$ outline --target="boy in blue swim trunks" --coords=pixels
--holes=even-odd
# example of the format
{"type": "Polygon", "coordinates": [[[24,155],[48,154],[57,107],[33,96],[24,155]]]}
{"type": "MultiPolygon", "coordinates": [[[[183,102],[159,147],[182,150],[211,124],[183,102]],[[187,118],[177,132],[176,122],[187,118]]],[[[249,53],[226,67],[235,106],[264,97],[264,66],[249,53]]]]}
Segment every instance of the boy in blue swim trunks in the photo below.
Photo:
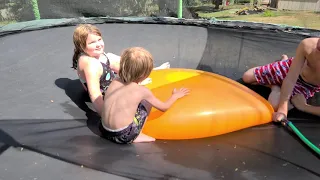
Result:
{"type": "Polygon", "coordinates": [[[165,102],[163,102],[156,98],[149,89],[143,86],[139,85],[139,83],[146,79],[150,74],[153,68],[153,56],[146,50],[139,47],[134,47],[125,50],[122,54],[120,64],[119,77],[115,78],[110,85],[105,94],[104,103],[102,113],[102,119],[100,129],[103,137],[116,143],[121,144],[129,144],[139,142],[148,142],[155,141],[155,138],[146,135],[140,132],[142,129],[149,113],[146,106],[142,103],[148,104],[162,111],[166,111],[178,99],[183,97],[189,93],[189,89],[181,88],[179,91],[174,89],[171,97],[165,102]]]}

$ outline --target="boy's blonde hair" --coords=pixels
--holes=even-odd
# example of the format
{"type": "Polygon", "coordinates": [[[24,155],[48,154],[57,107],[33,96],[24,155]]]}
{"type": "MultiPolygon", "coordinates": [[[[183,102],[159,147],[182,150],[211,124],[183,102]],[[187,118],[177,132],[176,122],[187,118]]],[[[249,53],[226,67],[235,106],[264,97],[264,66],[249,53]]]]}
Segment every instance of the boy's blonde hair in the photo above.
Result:
{"type": "Polygon", "coordinates": [[[73,67],[71,68],[77,69],[78,55],[79,57],[80,53],[84,52],[86,48],[86,44],[87,38],[89,34],[94,34],[100,36],[101,36],[101,32],[100,31],[96,26],[89,24],[80,24],[75,28],[73,36],[74,49],[74,53],[72,61],[73,63],[72,62],[73,67]]]}
{"type": "Polygon", "coordinates": [[[119,74],[120,80],[125,83],[135,82],[137,83],[142,81],[147,78],[150,74],[153,68],[153,58],[150,52],[149,52],[145,49],[141,47],[133,47],[124,50],[121,56],[119,74]]]}

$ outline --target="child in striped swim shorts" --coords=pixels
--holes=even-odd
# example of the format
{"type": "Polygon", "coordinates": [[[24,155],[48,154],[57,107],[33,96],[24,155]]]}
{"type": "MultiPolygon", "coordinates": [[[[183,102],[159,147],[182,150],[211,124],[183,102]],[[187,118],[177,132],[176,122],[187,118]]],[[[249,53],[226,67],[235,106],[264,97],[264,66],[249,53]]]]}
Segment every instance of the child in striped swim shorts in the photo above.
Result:
{"type": "MultiPolygon", "coordinates": [[[[281,60],[262,66],[256,67],[254,70],[254,76],[256,80],[257,83],[261,85],[271,86],[276,85],[276,86],[281,87],[282,83],[288,72],[294,58],[293,57],[289,58],[285,55],[283,55],[281,60]]],[[[305,82],[300,74],[295,85],[291,96],[291,97],[297,94],[301,94],[307,99],[308,99],[314,96],[316,92],[320,92],[320,87],[315,85],[305,82]]]]}
{"type": "Polygon", "coordinates": [[[271,88],[271,92],[268,98],[268,100],[273,107],[275,111],[273,115],[273,121],[279,121],[286,117],[288,112],[293,106],[302,111],[308,113],[315,115],[320,116],[320,107],[314,106],[307,104],[307,99],[311,98],[318,92],[320,92],[320,38],[315,37],[313,38],[307,38],[302,40],[297,47],[295,57],[288,58],[288,55],[282,55],[281,59],[262,66],[254,67],[248,70],[244,73],[242,78],[244,82],[250,84],[263,85],[271,88]]]}

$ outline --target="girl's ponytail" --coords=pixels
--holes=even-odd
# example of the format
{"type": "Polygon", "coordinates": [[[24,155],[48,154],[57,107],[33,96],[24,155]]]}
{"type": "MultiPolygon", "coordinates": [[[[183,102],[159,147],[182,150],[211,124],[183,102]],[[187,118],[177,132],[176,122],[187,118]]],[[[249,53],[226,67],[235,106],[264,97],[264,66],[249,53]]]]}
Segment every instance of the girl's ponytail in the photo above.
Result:
{"type": "Polygon", "coordinates": [[[74,53],[72,61],[72,68],[77,69],[77,65],[79,56],[81,52],[78,48],[75,47],[74,49],[74,53]]]}

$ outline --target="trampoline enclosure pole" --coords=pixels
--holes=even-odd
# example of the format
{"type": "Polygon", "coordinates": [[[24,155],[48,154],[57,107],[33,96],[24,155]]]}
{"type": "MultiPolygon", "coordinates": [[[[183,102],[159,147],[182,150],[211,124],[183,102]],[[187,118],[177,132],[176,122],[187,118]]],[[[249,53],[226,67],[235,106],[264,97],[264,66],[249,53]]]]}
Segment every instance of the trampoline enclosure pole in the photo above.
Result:
{"type": "Polygon", "coordinates": [[[183,5],[183,0],[178,0],[178,11],[177,15],[178,13],[178,18],[182,18],[182,5],[183,7],[182,3],[183,5]]]}
{"type": "Polygon", "coordinates": [[[31,0],[32,5],[34,14],[36,20],[39,20],[40,18],[40,14],[38,6],[38,4],[37,0],[31,0]]]}

